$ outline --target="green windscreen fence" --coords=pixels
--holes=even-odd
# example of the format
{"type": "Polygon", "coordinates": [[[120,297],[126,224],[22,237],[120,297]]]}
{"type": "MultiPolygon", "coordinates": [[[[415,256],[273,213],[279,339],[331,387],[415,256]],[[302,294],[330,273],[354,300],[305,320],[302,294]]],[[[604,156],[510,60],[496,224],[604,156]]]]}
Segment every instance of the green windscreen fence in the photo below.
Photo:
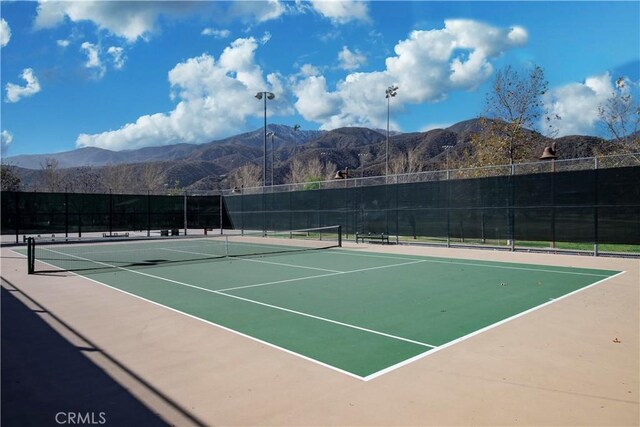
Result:
{"type": "Polygon", "coordinates": [[[183,196],[102,194],[19,192],[1,192],[2,216],[2,234],[57,234],[80,235],[87,232],[99,232],[108,233],[122,231],[139,231],[165,229],[197,228],[230,228],[230,221],[221,203],[220,196],[183,196]]]}
{"type": "Polygon", "coordinates": [[[584,243],[640,244],[640,167],[616,168],[424,182],[415,183],[349,187],[353,182],[345,181],[345,188],[299,191],[282,193],[244,194],[225,196],[225,202],[233,227],[248,230],[277,230],[342,225],[345,235],[360,233],[385,233],[398,236],[470,239],[492,239],[530,241],[558,241],[584,243]]]}
{"type": "Polygon", "coordinates": [[[2,192],[2,234],[19,234],[61,233],[80,235],[85,232],[111,232],[135,230],[182,229],[185,225],[189,228],[232,228],[246,230],[292,230],[341,225],[345,238],[356,233],[377,233],[418,238],[503,240],[625,244],[640,245],[640,166],[421,182],[356,187],[358,180],[345,180],[342,188],[266,193],[272,189],[268,187],[260,194],[230,194],[221,200],[220,196],[184,196],[54,193],[2,192]]]}

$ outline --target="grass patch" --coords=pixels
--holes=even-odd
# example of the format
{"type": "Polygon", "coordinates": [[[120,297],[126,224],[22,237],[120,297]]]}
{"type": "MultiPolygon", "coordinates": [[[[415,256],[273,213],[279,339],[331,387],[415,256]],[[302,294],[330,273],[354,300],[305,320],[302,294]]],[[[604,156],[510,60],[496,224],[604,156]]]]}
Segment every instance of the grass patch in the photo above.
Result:
{"type": "MultiPolygon", "coordinates": [[[[593,252],[594,248],[594,243],[556,242],[553,248],[550,241],[515,241],[515,246],[519,248],[555,249],[562,250],[593,252]]],[[[453,245],[470,245],[500,247],[509,247],[509,243],[507,240],[487,239],[469,239],[451,238],[449,242],[453,245]]],[[[604,253],[610,252],[611,253],[640,254],[640,245],[624,244],[598,244],[598,251],[604,253]]],[[[447,238],[419,236],[415,238],[406,236],[399,236],[399,243],[447,244],[447,238]]],[[[394,241],[393,237],[389,239],[394,241]]]]}

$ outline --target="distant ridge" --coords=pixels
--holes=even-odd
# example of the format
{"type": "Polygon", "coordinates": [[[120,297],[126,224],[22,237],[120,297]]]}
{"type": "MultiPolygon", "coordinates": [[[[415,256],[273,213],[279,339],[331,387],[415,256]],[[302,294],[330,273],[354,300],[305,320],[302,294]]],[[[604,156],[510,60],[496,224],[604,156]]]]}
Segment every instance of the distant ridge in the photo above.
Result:
{"type": "MultiPolygon", "coordinates": [[[[56,159],[58,168],[70,168],[86,166],[96,167],[121,164],[207,158],[211,159],[216,158],[221,146],[232,147],[237,150],[239,146],[252,147],[262,147],[264,137],[263,128],[257,130],[202,144],[191,144],[183,143],[171,145],[144,147],[139,149],[115,151],[94,147],[87,147],[56,153],[8,156],[2,159],[2,163],[27,169],[37,170],[46,167],[48,159],[56,159]]],[[[268,126],[268,131],[273,131],[275,135],[274,142],[278,147],[300,145],[325,133],[325,131],[313,131],[295,130],[290,126],[273,124],[268,126]]]]}
{"type": "MultiPolygon", "coordinates": [[[[257,130],[202,144],[181,144],[152,147],[117,152],[93,147],[88,147],[61,153],[15,156],[2,159],[3,163],[12,166],[15,173],[20,177],[23,188],[42,191],[61,191],[60,183],[57,190],[47,189],[46,164],[49,159],[55,159],[61,180],[71,187],[84,182],[92,183],[92,191],[107,191],[116,186],[133,192],[162,191],[175,187],[189,191],[208,191],[220,188],[227,188],[235,172],[242,166],[255,165],[261,171],[264,159],[264,129],[257,130]]],[[[293,159],[300,160],[299,164],[318,159],[327,167],[351,171],[350,176],[376,176],[384,174],[386,167],[386,131],[357,127],[340,128],[329,131],[301,131],[285,125],[271,124],[267,130],[274,133],[272,154],[270,137],[267,146],[267,175],[269,179],[273,169],[274,183],[285,183],[292,170],[293,159]],[[270,160],[272,155],[274,160],[273,168],[270,160]]],[[[411,153],[412,160],[418,159],[417,168],[424,171],[444,169],[448,160],[454,164],[463,158],[473,135],[480,130],[479,118],[457,123],[445,129],[433,129],[427,132],[399,133],[390,136],[388,157],[392,160],[404,153],[411,153]],[[446,146],[453,147],[447,156],[446,146]]],[[[532,157],[527,161],[536,161],[543,148],[555,141],[559,148],[558,155],[560,159],[590,157],[602,152],[604,140],[589,136],[567,136],[555,139],[547,138],[532,131],[525,131],[525,137],[532,142],[532,157]]],[[[331,179],[336,171],[325,171],[331,179]]]]}

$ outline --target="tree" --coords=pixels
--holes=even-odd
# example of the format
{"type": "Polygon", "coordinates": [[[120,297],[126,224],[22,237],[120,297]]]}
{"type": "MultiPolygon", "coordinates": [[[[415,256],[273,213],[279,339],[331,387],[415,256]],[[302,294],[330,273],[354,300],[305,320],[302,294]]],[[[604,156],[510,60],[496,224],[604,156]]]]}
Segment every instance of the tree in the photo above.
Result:
{"type": "Polygon", "coordinates": [[[250,163],[242,166],[233,171],[229,176],[229,182],[231,187],[236,188],[247,188],[260,186],[262,181],[262,168],[255,164],[250,163]]]}
{"type": "Polygon", "coordinates": [[[134,165],[126,164],[121,164],[117,165],[109,165],[104,168],[104,179],[106,190],[116,194],[122,194],[133,193],[136,191],[133,187],[138,181],[134,173],[134,165]]]}
{"type": "Polygon", "coordinates": [[[182,194],[183,192],[179,178],[174,181],[173,187],[169,188],[168,187],[167,195],[173,196],[177,196],[182,194]]]}
{"type": "Polygon", "coordinates": [[[390,159],[390,168],[391,174],[407,174],[421,172],[424,166],[424,162],[418,151],[417,147],[408,149],[408,151],[399,153],[390,159]]]}
{"type": "Polygon", "coordinates": [[[614,90],[609,98],[602,104],[598,108],[598,115],[601,122],[617,146],[612,147],[610,151],[621,152],[640,152],[640,105],[633,100],[628,83],[623,77],[619,77],[616,81],[614,90]]]}
{"type": "Polygon", "coordinates": [[[165,178],[165,170],[162,165],[155,163],[145,163],[145,164],[140,165],[139,181],[140,191],[157,192],[163,185],[165,178]]]}
{"type": "Polygon", "coordinates": [[[304,161],[299,158],[293,158],[291,162],[289,174],[285,178],[286,182],[291,184],[304,182],[306,174],[306,166],[304,161]]]}
{"type": "Polygon", "coordinates": [[[21,180],[15,171],[13,167],[6,165],[0,165],[0,179],[1,177],[0,187],[2,191],[20,191],[21,184],[21,180]]]}
{"type": "Polygon", "coordinates": [[[294,158],[291,163],[290,171],[286,179],[287,183],[303,183],[324,181],[332,178],[337,170],[336,164],[328,160],[324,165],[319,157],[313,157],[305,161],[298,158],[294,158]]]}
{"type": "Polygon", "coordinates": [[[63,185],[63,173],[58,167],[58,160],[54,158],[46,158],[44,162],[40,164],[43,171],[42,177],[43,181],[43,185],[46,191],[53,192],[58,192],[64,190],[63,185]]]}
{"type": "MultiPolygon", "coordinates": [[[[484,166],[508,163],[522,162],[531,158],[531,151],[536,145],[532,139],[541,136],[528,130],[537,126],[543,118],[547,118],[547,113],[544,108],[543,95],[547,92],[548,84],[544,77],[544,73],[541,67],[535,66],[530,71],[518,71],[508,66],[496,73],[491,89],[487,94],[484,114],[481,118],[481,131],[473,137],[472,166],[484,166]]],[[[546,121],[551,124],[551,119],[546,121]]]]}
{"type": "Polygon", "coordinates": [[[102,186],[99,176],[94,169],[88,166],[83,166],[74,170],[73,179],[68,174],[65,180],[65,188],[70,191],[74,191],[84,193],[96,193],[102,191],[102,186]]]}

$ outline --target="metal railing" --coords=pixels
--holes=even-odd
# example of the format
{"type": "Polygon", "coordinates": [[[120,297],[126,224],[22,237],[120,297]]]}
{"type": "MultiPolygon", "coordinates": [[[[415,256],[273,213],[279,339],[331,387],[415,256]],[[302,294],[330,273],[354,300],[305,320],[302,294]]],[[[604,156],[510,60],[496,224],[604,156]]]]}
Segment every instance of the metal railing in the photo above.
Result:
{"type": "Polygon", "coordinates": [[[324,189],[352,188],[356,187],[439,181],[454,179],[463,179],[556,172],[599,169],[619,167],[640,166],[640,153],[627,154],[560,160],[544,161],[504,165],[431,171],[383,176],[362,177],[277,185],[264,187],[257,187],[239,188],[221,191],[224,195],[235,194],[259,194],[324,189]]]}

